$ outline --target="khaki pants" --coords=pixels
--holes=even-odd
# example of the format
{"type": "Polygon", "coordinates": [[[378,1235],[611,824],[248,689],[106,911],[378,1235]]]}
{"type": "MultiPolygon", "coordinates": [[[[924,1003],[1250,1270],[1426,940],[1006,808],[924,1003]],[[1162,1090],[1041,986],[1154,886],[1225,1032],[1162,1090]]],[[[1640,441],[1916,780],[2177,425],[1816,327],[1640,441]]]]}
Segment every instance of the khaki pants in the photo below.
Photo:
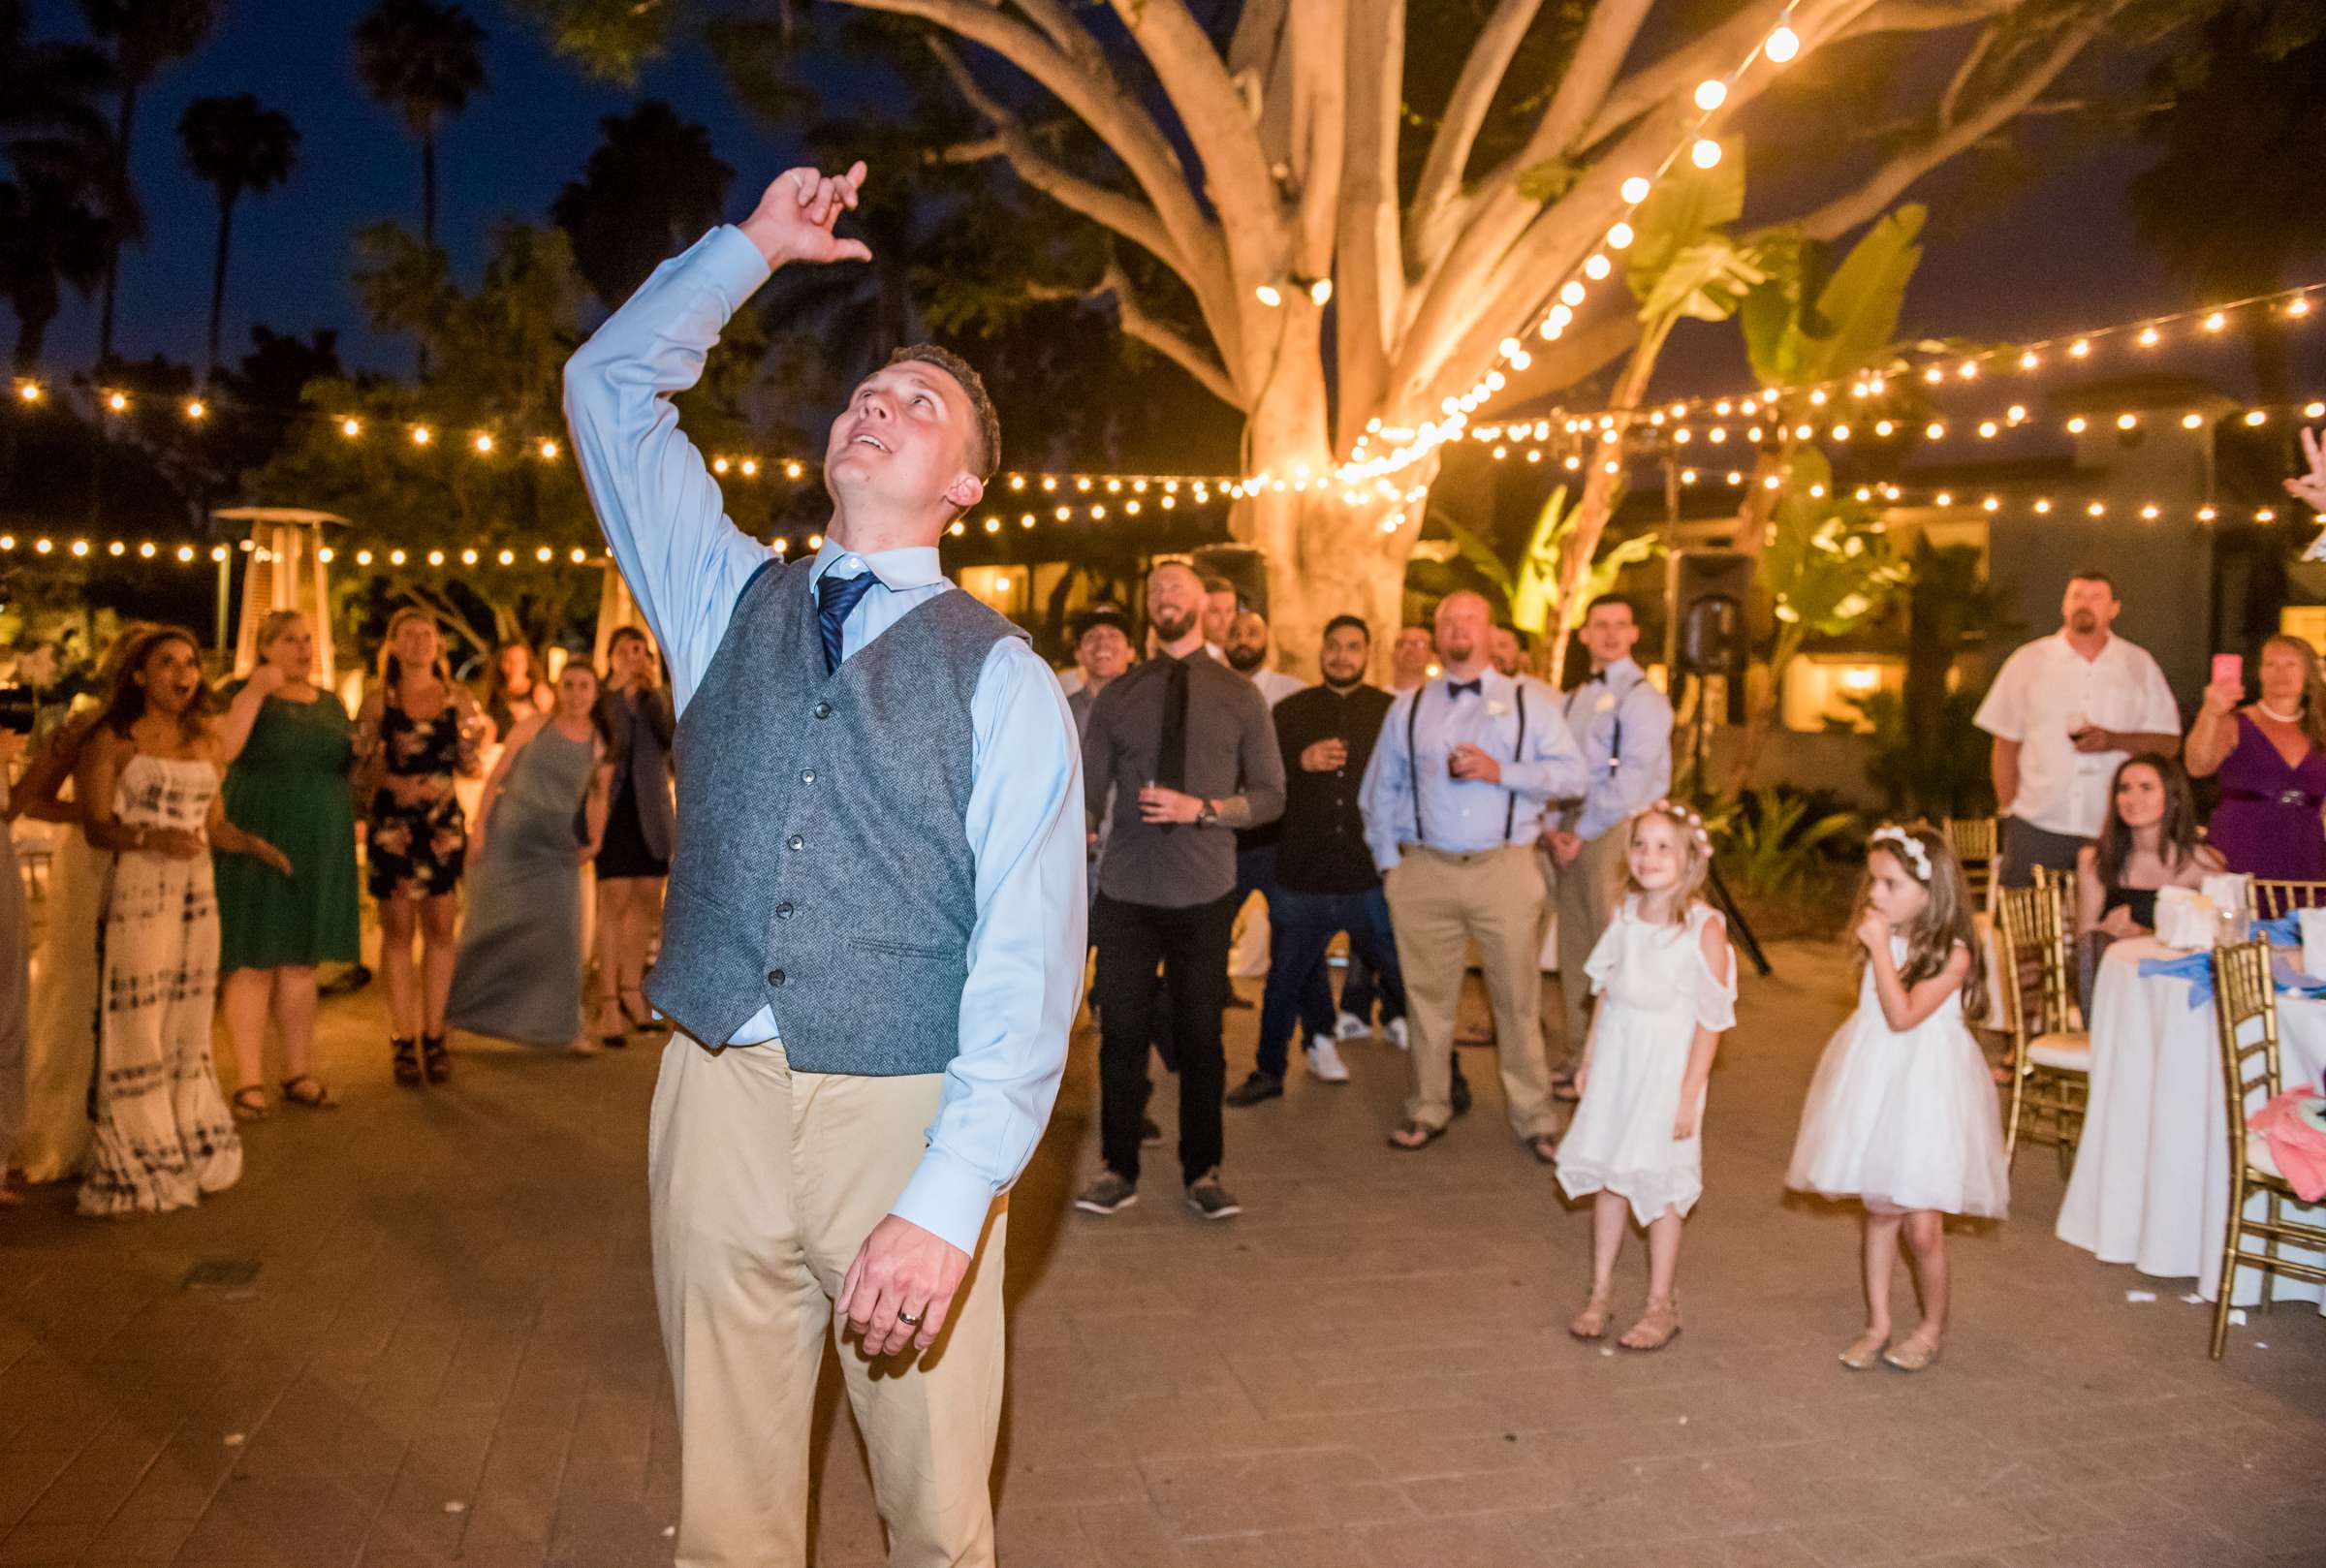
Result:
{"type": "MultiPolygon", "coordinates": [[[[715,1056],[680,1033],[664,1049],[648,1136],[654,1274],[662,1333],[676,1392],[681,1438],[681,1506],[676,1544],[677,1568],[789,1568],[806,1563],[809,1422],[833,1305],[856,1253],[919,1165],[943,1076],[871,1077],[792,1072],[780,1045],[731,1048],[715,1056]]],[[[868,1362],[851,1338],[837,1343],[848,1399],[864,1442],[894,1568],[994,1563],[990,1480],[1003,1387],[1002,1273],[1007,1204],[997,1204],[942,1335],[929,1351],[868,1362]]]]}
{"type": "Polygon", "coordinates": [[[1585,972],[1589,956],[1610,923],[1623,873],[1628,838],[1627,825],[1621,823],[1585,843],[1575,862],[1556,869],[1557,956],[1565,1037],[1556,1059],[1558,1073],[1571,1076],[1581,1062],[1587,1036],[1591,984],[1585,972]]]}
{"type": "Polygon", "coordinates": [[[1462,856],[1408,845],[1384,885],[1407,995],[1412,1090],[1405,1111],[1410,1120],[1434,1129],[1451,1120],[1450,1090],[1457,1007],[1469,947],[1475,944],[1493,1006],[1501,1079],[1511,1126],[1522,1138],[1556,1132],[1556,1121],[1540,1026],[1540,952],[1547,893],[1531,847],[1518,844],[1462,856]]]}

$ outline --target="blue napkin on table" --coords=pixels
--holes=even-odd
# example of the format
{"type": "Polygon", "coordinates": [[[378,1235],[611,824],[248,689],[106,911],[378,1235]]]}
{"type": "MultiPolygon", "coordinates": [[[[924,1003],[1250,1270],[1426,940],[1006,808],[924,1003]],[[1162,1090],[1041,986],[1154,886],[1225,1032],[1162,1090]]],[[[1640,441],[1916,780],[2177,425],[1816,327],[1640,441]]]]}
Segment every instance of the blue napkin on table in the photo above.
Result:
{"type": "Polygon", "coordinates": [[[2210,954],[2199,952],[2173,958],[2143,958],[2139,960],[2138,972],[2141,979],[2164,976],[2188,980],[2189,984],[2188,1006],[2193,1009],[2209,1004],[2214,994],[2214,981],[2210,954]]]}

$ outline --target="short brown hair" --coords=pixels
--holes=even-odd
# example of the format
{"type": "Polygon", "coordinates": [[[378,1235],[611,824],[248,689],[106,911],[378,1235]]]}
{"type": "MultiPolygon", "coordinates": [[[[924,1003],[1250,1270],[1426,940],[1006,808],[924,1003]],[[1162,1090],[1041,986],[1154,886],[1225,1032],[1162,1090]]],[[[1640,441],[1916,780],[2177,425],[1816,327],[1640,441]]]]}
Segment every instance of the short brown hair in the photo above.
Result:
{"type": "Polygon", "coordinates": [[[894,350],[884,368],[909,362],[927,363],[944,371],[959,385],[970,403],[977,429],[977,441],[969,456],[981,480],[990,479],[998,465],[1001,439],[998,417],[980,374],[965,360],[939,345],[920,342],[894,350]]]}

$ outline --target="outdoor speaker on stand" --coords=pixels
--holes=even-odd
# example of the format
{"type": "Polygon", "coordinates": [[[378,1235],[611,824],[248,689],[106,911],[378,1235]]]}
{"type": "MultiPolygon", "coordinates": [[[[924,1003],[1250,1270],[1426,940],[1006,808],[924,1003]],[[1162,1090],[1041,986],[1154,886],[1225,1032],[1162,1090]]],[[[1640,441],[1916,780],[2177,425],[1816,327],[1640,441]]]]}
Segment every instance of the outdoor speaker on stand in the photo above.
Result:
{"type": "MultiPolygon", "coordinates": [[[[1674,549],[1667,558],[1667,663],[1676,698],[1690,675],[1698,682],[1691,730],[1692,772],[1702,796],[1716,680],[1729,724],[1742,723],[1750,649],[1746,605],[1753,579],[1753,561],[1733,549],[1674,549]]],[[[1771,965],[1714,865],[1709,867],[1709,890],[1760,975],[1771,974],[1771,965]]]]}

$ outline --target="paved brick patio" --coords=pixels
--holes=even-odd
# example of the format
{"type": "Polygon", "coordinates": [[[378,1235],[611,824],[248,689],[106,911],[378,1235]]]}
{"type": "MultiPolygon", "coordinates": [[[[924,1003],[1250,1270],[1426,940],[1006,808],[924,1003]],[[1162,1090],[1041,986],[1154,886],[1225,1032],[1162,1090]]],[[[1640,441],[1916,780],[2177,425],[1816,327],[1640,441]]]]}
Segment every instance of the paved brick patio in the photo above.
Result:
{"type": "MultiPolygon", "coordinates": [[[[1093,1039],[1084,1031],[1052,1132],[1013,1204],[1011,1391],[999,1475],[1002,1560],[1012,1568],[1502,1567],[1519,1565],[2326,1563],[2326,1320],[2292,1308],[2238,1331],[2220,1366],[2205,1359],[2206,1315],[2175,1284],[2098,1265],[2050,1236],[2061,1186],[2047,1150],[2022,1154],[2013,1221],[1957,1232],[1959,1325],[1943,1364],[1923,1378],[1842,1372],[1832,1359],[1858,1325],[1852,1213],[1783,1197],[1779,1177],[1814,1052],[1847,1002],[1849,978],[1832,952],[1780,948],[1778,981],[1747,982],[1710,1109],[1708,1191],[1682,1259],[1686,1333],[1663,1355],[1640,1359],[1575,1345],[1561,1329],[1586,1280],[1587,1226],[1502,1129],[1484,1053],[1465,1052],[1482,1103],[1450,1138],[1412,1157],[1383,1147],[1403,1074],[1386,1046],[1355,1046],[1349,1088],[1297,1082],[1286,1100],[1231,1115],[1228,1176],[1248,1213],[1214,1227],[1181,1209],[1170,1161],[1150,1165],[1144,1206],[1103,1221],[1066,1207],[1095,1158],[1093,1039]]],[[[58,1191],[0,1219],[0,1565],[266,1564],[288,1568],[610,1568],[669,1563],[676,1450],[646,1269],[642,1148],[654,1051],[582,1061],[473,1051],[449,1087],[416,1095],[388,1084],[378,989],[327,1007],[326,1065],[348,1104],[254,1127],[242,1186],[195,1212],[119,1225],[75,1221],[58,1191]],[[188,1270],[219,1258],[258,1262],[250,1287],[185,1291],[188,1270]]],[[[818,1560],[835,1567],[878,1562],[880,1536],[854,1434],[829,1396],[818,1415],[818,1560]]],[[[1248,1067],[1252,1013],[1231,1014],[1231,1074],[1248,1067]]],[[[1642,1266],[1630,1253],[1619,1307],[1637,1308],[1642,1266]]]]}

